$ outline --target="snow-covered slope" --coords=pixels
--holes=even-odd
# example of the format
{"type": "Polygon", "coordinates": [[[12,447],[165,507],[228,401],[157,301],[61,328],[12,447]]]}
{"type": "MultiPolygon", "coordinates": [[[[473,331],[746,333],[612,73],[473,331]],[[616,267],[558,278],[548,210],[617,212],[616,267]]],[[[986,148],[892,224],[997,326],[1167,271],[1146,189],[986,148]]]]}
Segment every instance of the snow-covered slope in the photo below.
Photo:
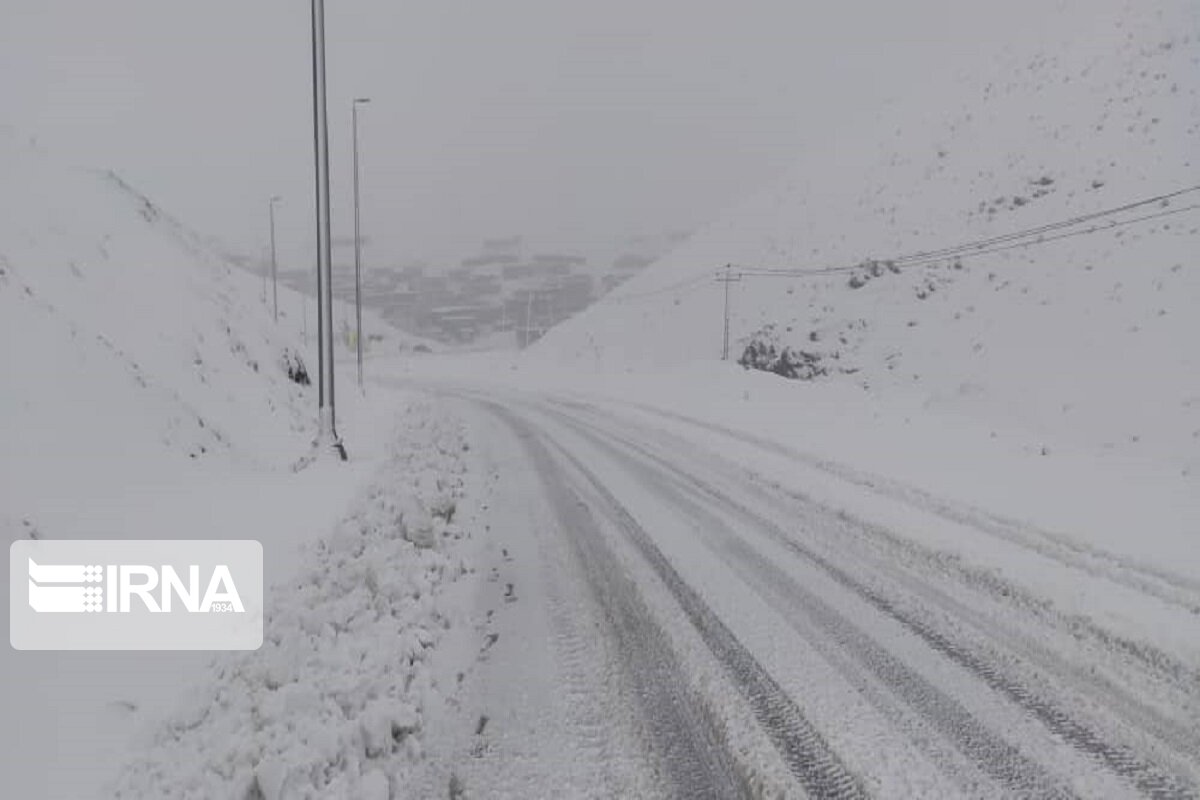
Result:
{"type": "MultiPolygon", "coordinates": [[[[1026,229],[1200,184],[1200,6],[1180,0],[1152,4],[1101,2],[1049,4],[1026,41],[997,56],[980,55],[985,68],[880,113],[876,125],[843,133],[831,151],[809,152],[774,186],[742,204],[598,305],[551,332],[531,353],[554,360],[656,370],[687,361],[720,357],[722,324],[722,287],[712,279],[718,267],[805,269],[881,260],[1026,229]]],[[[1200,339],[1199,209],[1031,247],[901,269],[802,277],[747,277],[732,286],[732,357],[739,357],[749,336],[768,324],[779,341],[818,356],[823,381],[855,382],[877,396],[919,397],[929,409],[996,420],[1101,452],[1166,460],[1178,471],[1200,470],[1200,376],[1194,343],[1200,339]]],[[[1123,220],[1200,203],[1198,192],[1111,217],[1123,220]]]]}
{"type": "MultiPolygon", "coordinates": [[[[207,239],[191,231],[113,174],[64,167],[25,139],[0,129],[0,516],[0,538],[210,538],[257,539],[264,547],[265,578],[270,591],[313,562],[302,553],[343,518],[362,485],[391,457],[388,431],[400,405],[397,393],[375,388],[365,397],[354,391],[353,351],[339,347],[339,426],[350,450],[350,463],[319,462],[297,473],[291,467],[308,451],[315,431],[316,387],[299,385],[287,375],[303,345],[299,295],[281,287],[279,324],[262,298],[262,278],[229,264],[207,239]]],[[[175,705],[180,686],[203,683],[208,653],[17,652],[6,646],[0,654],[0,671],[7,679],[0,706],[22,725],[0,726],[0,767],[7,797],[100,797],[121,763],[146,754],[130,737],[154,730],[175,705]]],[[[368,352],[398,349],[408,338],[371,326],[382,335],[368,352]]],[[[395,568],[420,570],[416,558],[395,568]]],[[[0,597],[0,615],[6,614],[7,590],[0,597]]],[[[425,419],[410,411],[410,427],[425,419]]]]}
{"type": "Polygon", "coordinates": [[[112,173],[66,168],[9,130],[0,138],[0,317],[0,372],[4,375],[0,403],[0,509],[6,526],[41,527],[46,515],[59,516],[47,535],[95,536],[96,503],[114,504],[138,487],[154,486],[223,465],[282,467],[302,455],[312,436],[313,390],[289,380],[283,355],[300,349],[299,320],[273,321],[261,298],[261,284],[215,255],[199,238],[112,173]]]}

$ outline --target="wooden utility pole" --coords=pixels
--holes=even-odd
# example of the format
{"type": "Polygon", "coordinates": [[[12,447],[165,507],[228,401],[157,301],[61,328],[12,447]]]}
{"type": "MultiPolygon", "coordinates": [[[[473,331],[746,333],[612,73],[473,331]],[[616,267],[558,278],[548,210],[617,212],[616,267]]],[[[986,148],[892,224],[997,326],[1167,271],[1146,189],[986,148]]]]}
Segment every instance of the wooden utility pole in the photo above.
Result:
{"type": "Polygon", "coordinates": [[[730,283],[742,281],[741,273],[732,274],[730,263],[723,268],[723,273],[718,273],[717,281],[724,284],[724,327],[722,360],[729,360],[730,309],[730,283]]]}
{"type": "Polygon", "coordinates": [[[528,294],[525,324],[525,334],[523,347],[528,347],[530,343],[531,333],[531,320],[534,292],[531,288],[528,294]]]}

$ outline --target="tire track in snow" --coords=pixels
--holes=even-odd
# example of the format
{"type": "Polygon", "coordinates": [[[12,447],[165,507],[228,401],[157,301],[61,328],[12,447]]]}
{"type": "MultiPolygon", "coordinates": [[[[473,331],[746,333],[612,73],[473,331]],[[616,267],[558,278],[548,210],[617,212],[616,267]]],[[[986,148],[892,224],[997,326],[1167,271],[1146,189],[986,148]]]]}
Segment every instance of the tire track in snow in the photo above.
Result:
{"type": "MultiPolygon", "coordinates": [[[[577,428],[584,425],[602,436],[616,440],[667,470],[719,504],[753,521],[775,541],[821,569],[838,583],[858,595],[871,605],[915,634],[936,652],[972,672],[991,688],[1025,710],[1059,738],[1129,781],[1150,798],[1185,798],[1200,797],[1196,787],[1148,762],[1126,745],[1111,742],[1090,725],[1072,715],[1058,704],[998,668],[992,660],[977,650],[963,646],[880,591],[853,577],[849,572],[797,541],[773,522],[716,488],[638,445],[575,418],[557,413],[563,420],[577,428]]],[[[611,450],[613,445],[597,442],[611,450]]]]}
{"type": "Polygon", "coordinates": [[[691,500],[698,494],[683,491],[628,455],[619,452],[607,442],[564,418],[578,433],[613,456],[651,486],[657,496],[679,507],[683,513],[698,519],[706,533],[718,532],[721,540],[717,545],[725,554],[741,561],[757,579],[747,584],[790,621],[798,614],[812,621],[829,638],[852,657],[987,774],[1010,791],[1024,797],[1054,798],[1069,797],[1073,794],[1041,767],[981,722],[965,708],[899,660],[826,603],[745,542],[724,521],[691,500]]]}
{"type": "Polygon", "coordinates": [[[705,714],[699,699],[687,690],[676,656],[667,643],[667,638],[644,606],[635,586],[603,542],[604,536],[579,495],[569,486],[559,465],[532,429],[499,405],[482,404],[512,429],[525,448],[546,491],[548,500],[581,564],[590,587],[603,610],[641,710],[649,735],[648,747],[659,754],[675,797],[698,799],[750,798],[750,791],[705,714]]]}
{"type": "MultiPolygon", "coordinates": [[[[827,515],[838,527],[835,535],[839,541],[844,533],[855,537],[873,552],[858,554],[909,595],[908,610],[943,629],[954,628],[953,639],[978,639],[970,646],[989,652],[984,661],[1010,663],[1027,661],[1035,670],[1016,680],[1028,684],[1045,683],[1049,675],[1072,688],[1088,703],[1103,707],[1112,718],[1138,728],[1171,754],[1184,763],[1192,762],[1200,748],[1200,728],[1163,713],[1140,699],[1137,688],[1109,679],[1082,664],[1073,666],[1042,642],[1000,627],[982,613],[954,598],[937,586],[938,579],[949,576],[1011,608],[1015,599],[1021,603],[1015,610],[1034,613],[1065,637],[1122,657],[1122,661],[1141,670],[1145,679],[1168,691],[1158,702],[1167,703],[1184,717],[1200,700],[1200,671],[1157,648],[1113,634],[1090,619],[1062,613],[1051,604],[1007,582],[987,570],[966,565],[872,523],[769,480],[748,475],[731,463],[731,472],[722,479],[734,481],[781,514],[827,515]],[[938,608],[947,617],[938,623],[929,611],[938,608]],[[971,634],[956,629],[961,622],[976,632],[971,634]]],[[[571,404],[577,411],[582,410],[607,423],[620,421],[587,405],[571,404]]],[[[620,438],[629,447],[637,444],[620,438]]],[[[667,433],[673,442],[683,441],[667,433]]],[[[659,447],[669,447],[665,438],[659,447]]]]}
{"type": "MultiPolygon", "coordinates": [[[[596,798],[628,795],[635,789],[626,782],[623,770],[614,768],[619,755],[612,746],[614,728],[611,710],[606,708],[604,698],[597,696],[596,687],[602,686],[609,690],[615,682],[605,666],[603,642],[596,641],[591,630],[583,629],[590,617],[581,607],[580,597],[565,590],[563,584],[575,576],[570,565],[562,562],[571,555],[554,548],[554,563],[547,561],[541,566],[548,604],[547,612],[553,646],[559,669],[558,676],[560,689],[566,699],[567,714],[588,762],[585,766],[595,782],[596,798]]],[[[546,530],[545,536],[556,535],[546,530]]]]}
{"type": "MultiPolygon", "coordinates": [[[[1200,611],[1200,581],[1143,564],[1039,528],[979,509],[941,499],[923,490],[858,470],[841,463],[795,450],[765,438],[674,412],[637,403],[629,405],[644,412],[669,419],[748,443],[889,498],[955,523],[964,525],[1098,578],[1103,578],[1193,612],[1200,611]]],[[[561,405],[575,406],[597,414],[604,413],[588,403],[570,402],[561,405]]]]}
{"type": "MultiPolygon", "coordinates": [[[[1043,683],[1046,676],[1053,676],[1087,698],[1086,702],[1104,707],[1113,718],[1133,724],[1184,763],[1192,762],[1200,748],[1200,728],[1163,713],[1140,699],[1137,688],[1108,678],[1088,668],[1085,661],[1073,666],[1043,643],[997,626],[980,612],[951,597],[936,585],[936,580],[948,574],[968,588],[978,590],[1014,610],[1035,613],[1068,640],[1120,656],[1123,662],[1142,671],[1144,678],[1169,693],[1158,700],[1184,716],[1200,702],[1200,670],[1154,646],[1113,633],[1086,617],[1065,614],[1048,602],[979,567],[973,567],[909,540],[883,527],[753,473],[747,474],[732,464],[732,479],[783,514],[821,514],[836,518],[838,539],[843,533],[855,536],[865,545],[884,554],[875,567],[911,595],[910,611],[930,619],[929,608],[939,608],[954,623],[940,622],[942,628],[964,622],[983,638],[973,646],[993,652],[984,660],[1013,662],[1012,655],[1036,665],[1036,671],[1019,679],[1024,682],[1043,683]],[[906,563],[913,571],[897,567],[906,563]]],[[[608,423],[619,420],[585,405],[573,404],[608,423]]],[[[878,559],[877,555],[861,554],[859,558],[878,559]]],[[[962,639],[970,634],[956,632],[954,637],[962,639]]]]}
{"type": "MultiPolygon", "coordinates": [[[[865,798],[867,794],[858,778],[849,771],[787,694],[695,592],[682,579],[646,533],[599,480],[572,455],[556,445],[559,454],[583,476],[608,507],[606,511],[639,552],[650,564],[684,611],[712,653],[731,675],[763,728],[780,753],[792,774],[811,796],[825,798],[865,798]]],[[[510,416],[505,409],[492,406],[495,412],[524,434],[527,448],[545,475],[556,472],[549,453],[524,423],[510,416]]],[[[599,531],[577,537],[580,541],[597,539],[599,531]]],[[[551,493],[560,497],[570,490],[563,486],[551,493]]],[[[703,794],[688,794],[697,798],[703,794]]]]}

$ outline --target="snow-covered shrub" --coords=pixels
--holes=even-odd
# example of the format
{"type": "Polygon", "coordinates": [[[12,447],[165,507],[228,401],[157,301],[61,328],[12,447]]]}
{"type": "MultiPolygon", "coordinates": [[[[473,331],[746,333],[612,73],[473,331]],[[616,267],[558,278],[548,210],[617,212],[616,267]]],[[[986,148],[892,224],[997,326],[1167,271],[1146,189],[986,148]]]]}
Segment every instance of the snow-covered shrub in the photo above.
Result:
{"type": "Polygon", "coordinates": [[[299,353],[295,352],[290,348],[285,348],[281,358],[281,364],[285,372],[290,380],[302,386],[309,386],[311,382],[305,365],[299,353]]]}
{"type": "Polygon", "coordinates": [[[781,345],[775,325],[769,324],[750,336],[738,363],[745,368],[770,372],[791,379],[810,380],[827,374],[827,369],[822,362],[823,358],[821,354],[797,349],[787,345],[781,345]]]}

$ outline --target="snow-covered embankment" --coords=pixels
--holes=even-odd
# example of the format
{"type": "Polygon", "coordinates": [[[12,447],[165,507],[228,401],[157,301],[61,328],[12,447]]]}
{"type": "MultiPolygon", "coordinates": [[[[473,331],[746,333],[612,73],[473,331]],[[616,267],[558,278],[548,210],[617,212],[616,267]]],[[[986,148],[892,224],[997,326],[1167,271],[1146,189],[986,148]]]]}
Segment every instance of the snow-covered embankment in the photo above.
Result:
{"type": "Polygon", "coordinates": [[[216,658],[205,683],[166,722],[142,755],[122,773],[117,797],[330,797],[385,798],[396,795],[422,751],[422,707],[438,682],[428,666],[428,654],[451,624],[454,613],[439,600],[440,588],[471,573],[457,543],[467,536],[456,509],[466,489],[465,439],[458,424],[427,401],[414,401],[404,410],[387,459],[330,535],[304,548],[295,578],[270,591],[263,649],[216,658]]]}

